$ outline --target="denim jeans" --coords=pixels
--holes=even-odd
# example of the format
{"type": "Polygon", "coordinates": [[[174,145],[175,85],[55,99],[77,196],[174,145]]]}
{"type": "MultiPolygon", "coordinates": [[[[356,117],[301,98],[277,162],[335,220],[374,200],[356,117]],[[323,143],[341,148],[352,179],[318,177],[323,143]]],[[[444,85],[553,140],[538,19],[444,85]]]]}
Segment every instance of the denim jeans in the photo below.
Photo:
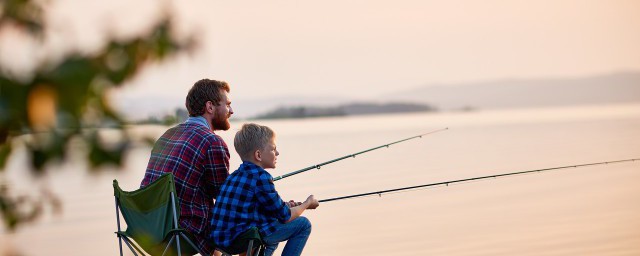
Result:
{"type": "Polygon", "coordinates": [[[262,238],[266,245],[265,256],[272,256],[277,247],[279,242],[287,241],[283,251],[282,256],[296,256],[301,255],[307,240],[311,232],[311,222],[306,218],[301,216],[286,224],[279,223],[276,227],[276,231],[268,236],[262,238]]]}

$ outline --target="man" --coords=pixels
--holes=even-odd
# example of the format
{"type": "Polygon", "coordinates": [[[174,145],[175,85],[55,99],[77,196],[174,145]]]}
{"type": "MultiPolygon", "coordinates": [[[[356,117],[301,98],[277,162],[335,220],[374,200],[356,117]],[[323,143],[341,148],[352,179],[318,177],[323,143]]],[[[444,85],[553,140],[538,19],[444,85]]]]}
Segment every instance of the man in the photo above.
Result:
{"type": "Polygon", "coordinates": [[[180,204],[180,227],[190,232],[193,236],[196,244],[203,253],[210,256],[215,249],[207,238],[211,231],[209,226],[214,200],[218,193],[221,186],[229,174],[229,150],[222,138],[213,132],[217,130],[228,130],[230,126],[229,119],[233,112],[228,95],[230,88],[226,82],[206,79],[202,79],[193,85],[186,98],[186,107],[189,113],[189,117],[185,122],[167,130],[156,142],[153,148],[141,187],[148,185],[164,173],[173,173],[175,180],[176,191],[180,204]]]}

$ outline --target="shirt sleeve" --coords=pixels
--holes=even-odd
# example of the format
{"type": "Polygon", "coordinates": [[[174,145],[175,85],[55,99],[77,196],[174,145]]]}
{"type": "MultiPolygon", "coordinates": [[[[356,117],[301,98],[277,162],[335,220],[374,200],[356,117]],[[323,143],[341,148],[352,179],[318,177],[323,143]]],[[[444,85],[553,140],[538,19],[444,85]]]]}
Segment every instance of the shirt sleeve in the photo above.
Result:
{"type": "Polygon", "coordinates": [[[211,146],[207,150],[207,162],[205,165],[205,171],[210,174],[204,176],[207,177],[207,187],[211,189],[208,191],[210,191],[212,198],[216,198],[220,190],[220,188],[228,176],[229,174],[229,152],[226,143],[220,139],[212,141],[211,146]]]}
{"type": "Polygon", "coordinates": [[[256,197],[259,203],[261,208],[266,212],[266,214],[277,219],[282,223],[284,223],[290,219],[291,213],[289,208],[284,202],[276,191],[271,176],[266,174],[262,174],[264,175],[260,175],[256,185],[256,197]]]}

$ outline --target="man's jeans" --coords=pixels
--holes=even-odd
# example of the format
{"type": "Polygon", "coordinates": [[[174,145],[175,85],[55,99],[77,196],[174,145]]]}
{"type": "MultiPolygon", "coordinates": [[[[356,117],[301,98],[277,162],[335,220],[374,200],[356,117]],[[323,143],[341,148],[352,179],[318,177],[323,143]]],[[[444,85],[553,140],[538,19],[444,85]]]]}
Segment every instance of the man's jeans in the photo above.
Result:
{"type": "Polygon", "coordinates": [[[276,231],[270,235],[262,238],[266,245],[265,256],[272,256],[277,247],[279,242],[287,241],[283,251],[282,256],[296,256],[301,255],[311,231],[311,222],[306,218],[301,216],[286,224],[279,223],[276,227],[276,231]]]}

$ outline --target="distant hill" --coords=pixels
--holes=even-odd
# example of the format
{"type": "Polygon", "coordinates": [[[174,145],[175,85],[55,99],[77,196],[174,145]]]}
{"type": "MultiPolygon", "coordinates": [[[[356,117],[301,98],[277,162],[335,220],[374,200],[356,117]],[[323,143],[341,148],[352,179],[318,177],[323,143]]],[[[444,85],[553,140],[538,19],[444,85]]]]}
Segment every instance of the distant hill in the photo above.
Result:
{"type": "Polygon", "coordinates": [[[440,85],[429,85],[410,90],[385,95],[385,99],[426,103],[430,104],[442,110],[451,110],[475,108],[485,109],[490,108],[510,108],[556,106],[613,103],[640,102],[640,72],[627,72],[615,74],[573,79],[555,79],[507,80],[460,84],[440,85]]]}
{"type": "Polygon", "coordinates": [[[304,118],[330,116],[338,116],[361,115],[373,114],[392,113],[417,112],[426,111],[435,111],[435,108],[425,104],[405,103],[353,103],[330,107],[310,106],[302,106],[280,107],[254,117],[251,119],[269,119],[292,118],[304,118]]]}
{"type": "MultiPolygon", "coordinates": [[[[428,84],[409,90],[398,91],[371,98],[359,98],[343,95],[284,95],[277,97],[243,98],[238,95],[233,95],[233,107],[236,112],[232,118],[244,118],[264,116],[270,113],[274,115],[309,117],[313,116],[354,115],[361,111],[372,113],[393,113],[394,106],[388,105],[380,108],[371,103],[365,103],[366,106],[358,106],[349,102],[411,102],[428,106],[432,110],[436,108],[443,111],[481,109],[539,107],[640,102],[640,72],[621,72],[613,74],[576,78],[542,79],[514,79],[454,84],[428,84]]],[[[184,96],[162,96],[132,97],[123,95],[115,99],[117,108],[133,120],[143,119],[153,116],[161,117],[173,113],[175,108],[184,108],[184,96]]],[[[411,109],[400,107],[405,110],[411,109]]]]}

